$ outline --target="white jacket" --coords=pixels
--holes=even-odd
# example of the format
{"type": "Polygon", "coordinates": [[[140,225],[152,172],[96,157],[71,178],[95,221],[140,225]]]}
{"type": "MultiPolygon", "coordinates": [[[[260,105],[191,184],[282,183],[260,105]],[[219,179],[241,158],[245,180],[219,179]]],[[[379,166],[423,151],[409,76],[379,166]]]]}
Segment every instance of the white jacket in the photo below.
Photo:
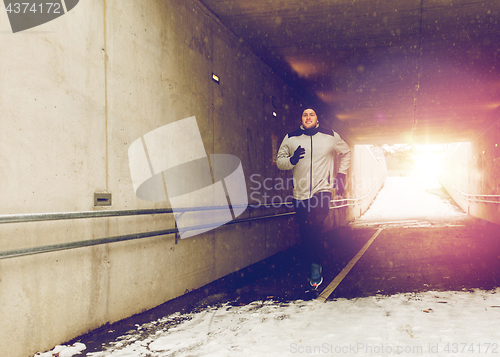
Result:
{"type": "Polygon", "coordinates": [[[280,170],[293,170],[293,197],[298,200],[310,199],[315,193],[324,191],[331,192],[333,191],[335,177],[333,172],[334,168],[334,151],[338,153],[340,159],[339,168],[339,172],[346,174],[350,164],[351,156],[351,150],[345,141],[341,139],[339,135],[332,130],[322,128],[318,125],[314,129],[304,129],[302,125],[298,130],[292,132],[286,135],[279,149],[277,157],[277,165],[280,170]],[[304,158],[300,159],[296,165],[292,165],[290,159],[299,145],[305,149],[305,153],[304,158]]]}

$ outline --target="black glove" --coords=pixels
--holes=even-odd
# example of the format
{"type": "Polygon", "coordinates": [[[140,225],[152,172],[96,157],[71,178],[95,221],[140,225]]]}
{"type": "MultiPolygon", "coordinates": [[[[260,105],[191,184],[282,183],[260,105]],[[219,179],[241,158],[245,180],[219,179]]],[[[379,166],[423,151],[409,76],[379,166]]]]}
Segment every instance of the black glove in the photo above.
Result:
{"type": "Polygon", "coordinates": [[[334,189],[338,190],[337,191],[337,195],[340,196],[344,193],[346,177],[346,174],[340,173],[339,172],[336,176],[334,183],[334,189]]]}
{"type": "Polygon", "coordinates": [[[305,150],[304,148],[303,148],[299,145],[295,151],[292,157],[290,157],[290,162],[292,165],[296,165],[300,159],[304,158],[305,150]]]}

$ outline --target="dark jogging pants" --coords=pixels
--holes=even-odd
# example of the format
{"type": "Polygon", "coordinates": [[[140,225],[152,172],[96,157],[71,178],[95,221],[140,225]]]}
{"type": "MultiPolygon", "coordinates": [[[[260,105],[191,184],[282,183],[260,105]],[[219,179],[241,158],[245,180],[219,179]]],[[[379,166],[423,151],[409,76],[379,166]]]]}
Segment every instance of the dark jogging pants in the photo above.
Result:
{"type": "Polygon", "coordinates": [[[303,200],[293,200],[297,220],[299,225],[301,240],[305,261],[308,264],[316,263],[321,265],[323,260],[325,247],[324,247],[321,234],[324,221],[328,215],[332,192],[318,192],[309,199],[303,200]]]}

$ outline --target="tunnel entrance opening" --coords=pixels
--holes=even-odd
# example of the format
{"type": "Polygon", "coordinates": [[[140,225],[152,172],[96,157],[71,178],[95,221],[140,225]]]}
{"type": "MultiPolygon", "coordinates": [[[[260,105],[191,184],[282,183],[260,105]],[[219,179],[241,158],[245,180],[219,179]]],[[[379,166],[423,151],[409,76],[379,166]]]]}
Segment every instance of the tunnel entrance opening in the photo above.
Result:
{"type": "Polygon", "coordinates": [[[430,221],[454,219],[467,214],[456,203],[440,182],[442,178],[441,170],[446,160],[460,143],[447,143],[426,145],[418,144],[413,145],[405,144],[383,145],[373,147],[379,156],[383,155],[387,165],[387,177],[384,185],[369,208],[361,217],[356,220],[357,224],[363,223],[380,224],[386,222],[416,220],[430,221]]]}

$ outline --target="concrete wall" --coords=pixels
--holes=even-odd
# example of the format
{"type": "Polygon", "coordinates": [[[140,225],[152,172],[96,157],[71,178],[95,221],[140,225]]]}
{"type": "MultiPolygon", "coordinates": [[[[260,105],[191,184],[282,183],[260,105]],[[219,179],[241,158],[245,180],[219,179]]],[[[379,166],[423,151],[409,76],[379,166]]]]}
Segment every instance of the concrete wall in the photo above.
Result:
{"type": "MultiPolygon", "coordinates": [[[[458,144],[443,166],[443,170],[439,178],[441,183],[460,207],[471,215],[500,225],[500,120],[498,120],[472,142],[458,144]]],[[[498,109],[495,114],[499,117],[498,109]]]]}
{"type": "MultiPolygon", "coordinates": [[[[135,195],[131,181],[127,151],[132,142],[156,128],[195,115],[207,153],[233,154],[241,159],[248,186],[253,185],[249,177],[285,177],[273,163],[273,155],[283,136],[296,122],[296,108],[300,98],[243,44],[195,0],[84,0],[64,16],[32,29],[12,34],[5,11],[0,11],[0,144],[0,215],[37,213],[140,209],[169,207],[169,203],[141,201],[135,195]],[[111,192],[113,205],[106,208],[93,207],[94,192],[111,192]],[[211,80],[213,71],[221,77],[219,85],[211,80]]],[[[29,256],[0,260],[0,356],[23,357],[45,350],[95,328],[153,307],[278,252],[295,243],[297,238],[293,218],[282,218],[226,226],[176,243],[172,235],[29,256]]],[[[0,224],[0,251],[172,228],[175,221],[170,214],[24,223],[0,224]]],[[[244,217],[273,213],[281,209],[248,209],[244,217]]]]}

